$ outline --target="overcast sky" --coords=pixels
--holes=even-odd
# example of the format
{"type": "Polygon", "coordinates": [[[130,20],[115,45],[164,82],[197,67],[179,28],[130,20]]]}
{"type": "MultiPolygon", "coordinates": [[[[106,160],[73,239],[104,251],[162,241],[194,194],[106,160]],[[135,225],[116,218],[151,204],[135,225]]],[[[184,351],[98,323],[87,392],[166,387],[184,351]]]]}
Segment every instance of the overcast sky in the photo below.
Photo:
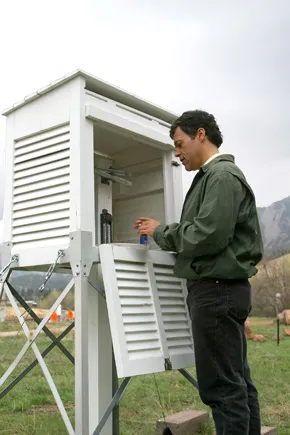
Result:
{"type": "MultiPolygon", "coordinates": [[[[216,117],[224,136],[224,144],[221,150],[235,154],[238,165],[243,169],[256,194],[257,205],[264,206],[290,195],[290,150],[288,134],[290,117],[290,0],[284,0],[177,0],[101,0],[52,0],[45,2],[30,0],[0,1],[0,37],[1,43],[0,104],[3,109],[22,99],[26,95],[73,70],[80,68],[135,94],[179,114],[185,110],[199,108],[212,112],[216,117]]],[[[0,126],[0,155],[3,156],[5,137],[5,118],[1,117],[0,126]]],[[[0,166],[0,214],[3,200],[3,170],[0,166]]],[[[184,174],[184,190],[188,188],[193,174],[184,174]]]]}

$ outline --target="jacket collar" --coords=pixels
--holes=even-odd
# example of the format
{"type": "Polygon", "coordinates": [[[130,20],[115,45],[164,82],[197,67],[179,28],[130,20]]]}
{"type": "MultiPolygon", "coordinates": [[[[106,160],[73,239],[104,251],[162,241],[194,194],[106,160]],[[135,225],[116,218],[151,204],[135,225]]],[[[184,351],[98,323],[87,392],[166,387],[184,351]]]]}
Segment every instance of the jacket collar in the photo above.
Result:
{"type": "Polygon", "coordinates": [[[224,161],[235,163],[235,159],[233,155],[229,154],[222,153],[216,156],[208,162],[207,162],[199,169],[201,170],[205,173],[207,171],[213,166],[219,162],[224,161]]]}

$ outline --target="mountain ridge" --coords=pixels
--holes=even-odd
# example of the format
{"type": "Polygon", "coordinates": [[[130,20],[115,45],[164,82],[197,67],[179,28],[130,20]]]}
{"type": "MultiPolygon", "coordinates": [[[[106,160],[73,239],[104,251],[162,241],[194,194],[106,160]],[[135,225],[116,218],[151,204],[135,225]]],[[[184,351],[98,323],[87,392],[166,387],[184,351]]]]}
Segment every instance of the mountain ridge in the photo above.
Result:
{"type": "Polygon", "coordinates": [[[277,201],[266,207],[257,207],[258,215],[264,244],[265,256],[267,258],[278,256],[282,255],[290,251],[290,196],[277,201]]]}

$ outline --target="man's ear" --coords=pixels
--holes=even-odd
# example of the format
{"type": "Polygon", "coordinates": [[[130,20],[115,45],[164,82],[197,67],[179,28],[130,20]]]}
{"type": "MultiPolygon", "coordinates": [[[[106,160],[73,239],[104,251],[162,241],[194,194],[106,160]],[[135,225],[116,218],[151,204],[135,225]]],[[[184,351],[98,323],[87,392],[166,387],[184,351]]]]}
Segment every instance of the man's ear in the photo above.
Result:
{"type": "Polygon", "coordinates": [[[204,128],[200,128],[197,130],[196,137],[200,142],[203,142],[204,141],[206,137],[206,133],[204,128]]]}

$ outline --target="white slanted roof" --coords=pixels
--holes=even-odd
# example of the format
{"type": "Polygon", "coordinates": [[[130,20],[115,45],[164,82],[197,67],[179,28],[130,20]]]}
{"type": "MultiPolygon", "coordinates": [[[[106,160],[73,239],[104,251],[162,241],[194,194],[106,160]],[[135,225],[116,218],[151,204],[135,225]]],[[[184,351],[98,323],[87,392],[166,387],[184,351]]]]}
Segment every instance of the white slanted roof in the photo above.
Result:
{"type": "Polygon", "coordinates": [[[85,78],[86,82],[86,89],[126,105],[147,114],[162,120],[168,123],[172,123],[173,120],[176,119],[177,115],[146,101],[130,93],[120,89],[80,69],[70,73],[59,79],[52,82],[48,85],[39,89],[34,93],[25,97],[24,99],[3,111],[2,114],[6,116],[19,108],[58,87],[79,76],[85,78]]]}

